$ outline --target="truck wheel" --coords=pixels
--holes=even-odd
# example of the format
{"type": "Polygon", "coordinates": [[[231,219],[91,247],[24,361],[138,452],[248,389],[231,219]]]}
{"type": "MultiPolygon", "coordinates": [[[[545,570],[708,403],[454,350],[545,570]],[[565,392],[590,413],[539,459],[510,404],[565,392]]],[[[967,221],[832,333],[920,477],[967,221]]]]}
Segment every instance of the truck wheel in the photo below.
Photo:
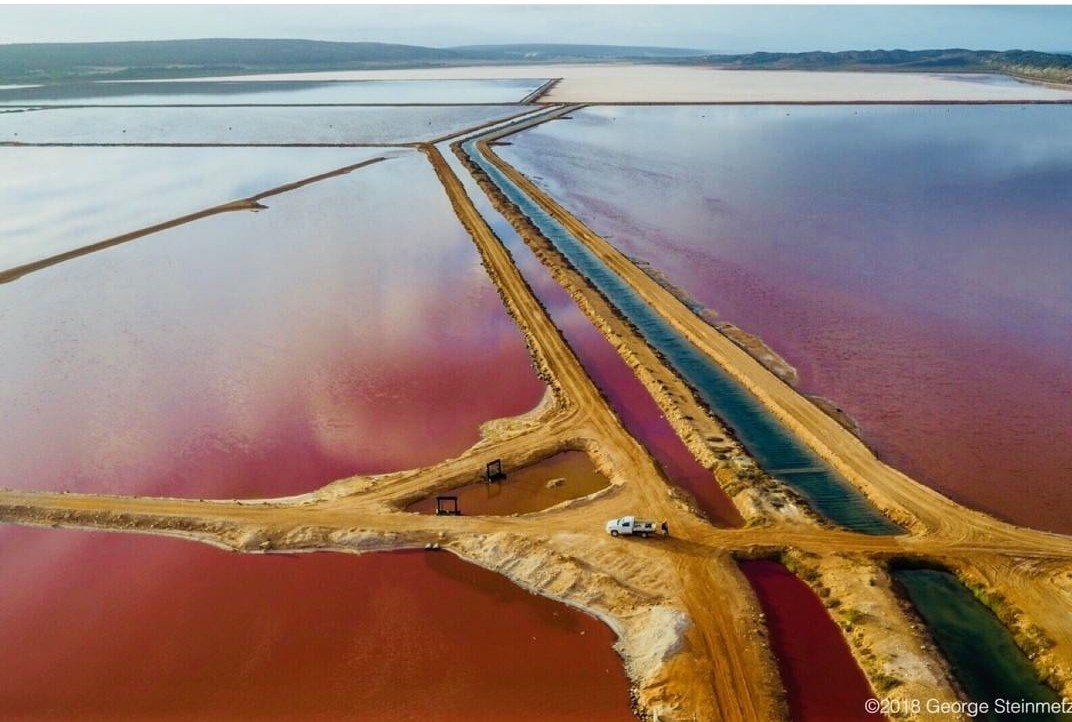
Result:
{"type": "Polygon", "coordinates": [[[645,533],[642,533],[643,538],[649,538],[649,534],[647,532],[643,532],[645,533]]]}
{"type": "Polygon", "coordinates": [[[619,536],[619,532],[617,530],[613,530],[610,532],[613,537],[617,537],[619,536]]]}

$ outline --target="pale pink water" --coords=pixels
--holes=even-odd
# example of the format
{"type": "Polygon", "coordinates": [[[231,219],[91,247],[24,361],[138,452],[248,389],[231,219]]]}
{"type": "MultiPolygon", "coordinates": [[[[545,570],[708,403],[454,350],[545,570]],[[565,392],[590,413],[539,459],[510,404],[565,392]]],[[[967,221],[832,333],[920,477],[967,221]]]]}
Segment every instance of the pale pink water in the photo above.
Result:
{"type": "Polygon", "coordinates": [[[935,107],[764,107],[592,108],[517,136],[501,152],[622,249],[651,262],[723,317],[761,336],[800,370],[802,390],[831,397],[862,423],[865,440],[895,466],[960,501],[1019,523],[1072,533],[1065,483],[1072,470],[1072,283],[1072,249],[1066,238],[1072,223],[1072,143],[1065,131],[1072,109],[1060,107],[935,107]]]}
{"type": "Polygon", "coordinates": [[[265,201],[269,210],[212,217],[49,269],[0,287],[0,417],[0,486],[200,497],[261,496],[300,493],[349,474],[383,472],[430,464],[458,454],[478,440],[478,426],[487,419],[521,413],[536,405],[544,389],[532,371],[526,348],[425,159],[415,152],[265,201]]]}

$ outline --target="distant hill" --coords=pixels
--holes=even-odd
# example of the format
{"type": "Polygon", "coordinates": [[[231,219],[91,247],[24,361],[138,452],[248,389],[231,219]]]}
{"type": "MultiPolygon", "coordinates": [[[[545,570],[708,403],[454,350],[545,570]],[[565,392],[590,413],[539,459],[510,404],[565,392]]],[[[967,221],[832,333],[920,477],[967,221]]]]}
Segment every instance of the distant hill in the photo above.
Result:
{"type": "Polygon", "coordinates": [[[783,53],[760,52],[742,55],[709,55],[698,58],[695,62],[729,68],[761,69],[835,70],[988,72],[1005,74],[1038,81],[1072,84],[1072,56],[1021,50],[1000,51],[955,49],[915,50],[868,50],[862,51],[783,53]]]}
{"type": "Polygon", "coordinates": [[[449,49],[473,58],[478,57],[495,60],[521,60],[538,61],[576,59],[642,59],[675,58],[704,56],[709,51],[694,49],[642,46],[627,46],[564,44],[514,44],[510,45],[475,45],[454,47],[449,49]]]}
{"type": "Polygon", "coordinates": [[[0,45],[0,83],[41,83],[76,80],[168,78],[283,71],[392,68],[501,62],[675,58],[702,55],[704,51],[668,48],[550,44],[469,46],[456,48],[440,48],[367,42],[337,42],[273,39],[202,39],[196,40],[26,44],[0,45]]]}
{"type": "Polygon", "coordinates": [[[251,39],[201,39],[196,40],[26,44],[0,45],[0,77],[7,81],[34,82],[79,79],[176,77],[182,75],[215,75],[282,69],[312,69],[435,64],[459,60],[458,54],[451,51],[424,47],[378,43],[345,43],[301,40],[251,39]]]}

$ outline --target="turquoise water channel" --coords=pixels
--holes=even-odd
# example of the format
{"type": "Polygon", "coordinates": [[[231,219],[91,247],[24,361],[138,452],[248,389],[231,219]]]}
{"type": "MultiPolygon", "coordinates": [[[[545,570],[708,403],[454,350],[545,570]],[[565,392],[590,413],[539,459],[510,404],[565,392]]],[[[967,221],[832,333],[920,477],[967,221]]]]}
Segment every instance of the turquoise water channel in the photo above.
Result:
{"type": "Polygon", "coordinates": [[[714,413],[728,425],[764,470],[785,483],[806,498],[816,511],[832,521],[849,529],[870,534],[897,534],[904,530],[888,519],[816,454],[773,418],[751,393],[676,331],[619,276],[611,270],[580,241],[523,192],[475,149],[476,138],[462,144],[464,151],[559,250],[618,310],[697,392],[714,413]]]}

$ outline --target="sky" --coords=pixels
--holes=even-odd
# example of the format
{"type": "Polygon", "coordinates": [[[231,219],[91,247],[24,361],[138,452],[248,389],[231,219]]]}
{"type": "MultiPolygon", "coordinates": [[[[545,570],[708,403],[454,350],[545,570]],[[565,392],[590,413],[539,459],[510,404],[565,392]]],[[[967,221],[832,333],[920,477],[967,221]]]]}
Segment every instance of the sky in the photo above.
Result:
{"type": "Polygon", "coordinates": [[[297,38],[342,41],[372,41],[446,47],[452,45],[539,42],[672,46],[724,52],[781,51],[958,47],[1005,50],[1015,48],[1048,51],[1072,51],[1072,6],[957,6],[657,5],[393,5],[199,5],[0,5],[0,43],[138,40],[219,37],[297,38]]]}

